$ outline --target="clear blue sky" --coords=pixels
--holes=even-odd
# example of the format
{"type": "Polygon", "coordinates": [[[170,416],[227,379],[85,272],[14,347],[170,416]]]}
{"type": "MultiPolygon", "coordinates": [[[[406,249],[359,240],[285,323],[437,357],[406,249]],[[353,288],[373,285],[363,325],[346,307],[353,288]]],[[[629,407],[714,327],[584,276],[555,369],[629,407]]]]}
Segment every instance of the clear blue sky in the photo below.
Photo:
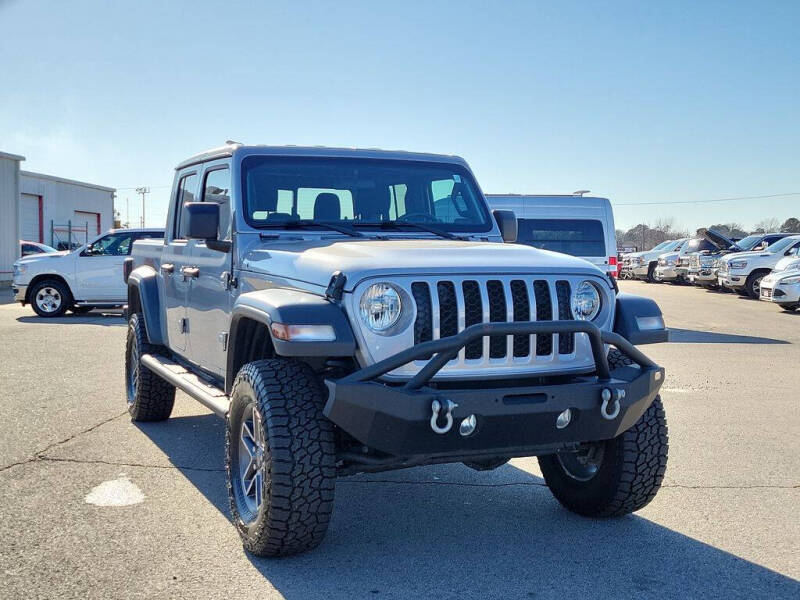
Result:
{"type": "MultiPolygon", "coordinates": [[[[251,143],[361,146],[452,153],[466,157],[486,192],[566,193],[586,188],[617,203],[686,201],[800,191],[800,2],[451,2],[283,2],[279,3],[187,2],[52,2],[0,0],[0,150],[26,155],[23,168],[122,188],[151,185],[147,224],[161,224],[173,166],[182,158],[230,139],[251,143]]],[[[719,221],[738,221],[749,227],[764,217],[800,216],[800,195],[764,200],[694,205],[616,206],[619,228],[668,216],[690,229],[719,221]]],[[[132,222],[139,219],[134,190],[120,189],[118,207],[125,213],[125,197],[130,197],[132,222]]]]}

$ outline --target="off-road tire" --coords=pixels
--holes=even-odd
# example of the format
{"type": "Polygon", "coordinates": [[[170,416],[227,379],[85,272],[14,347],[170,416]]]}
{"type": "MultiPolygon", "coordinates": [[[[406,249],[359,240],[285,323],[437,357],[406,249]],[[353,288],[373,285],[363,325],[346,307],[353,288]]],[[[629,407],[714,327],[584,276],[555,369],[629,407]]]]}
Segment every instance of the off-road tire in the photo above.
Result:
{"type": "Polygon", "coordinates": [[[62,316],[72,306],[73,300],[69,287],[64,283],[56,279],[49,279],[40,281],[34,285],[30,292],[29,299],[31,306],[37,315],[44,318],[52,318],[62,316]],[[60,297],[60,305],[58,309],[50,312],[41,309],[37,303],[37,296],[42,289],[51,288],[57,291],[60,297]]]}
{"type": "Polygon", "coordinates": [[[746,281],[745,288],[747,296],[754,299],[758,299],[760,295],[760,289],[755,286],[762,278],[768,274],[768,271],[755,271],[749,275],[746,281]]]}
{"type": "Polygon", "coordinates": [[[336,469],[333,425],[322,413],[325,401],[322,385],[318,377],[307,364],[292,359],[267,359],[248,363],[242,367],[233,385],[226,431],[226,464],[227,484],[233,521],[242,539],[244,548],[256,555],[273,557],[293,554],[309,550],[320,544],[326,532],[333,510],[336,469]],[[252,412],[254,404],[259,413],[264,435],[264,472],[261,504],[255,512],[246,504],[240,472],[239,461],[241,426],[248,409],[252,412]]]}
{"type": "MultiPolygon", "coordinates": [[[[553,494],[562,505],[571,511],[587,517],[618,517],[637,511],[647,505],[655,496],[660,488],[666,468],[668,449],[668,434],[665,415],[660,397],[656,397],[651,405],[635,425],[616,438],[601,443],[603,447],[603,459],[596,474],[587,481],[578,480],[567,474],[556,454],[539,457],[538,461],[546,483],[553,494]]],[[[633,362],[616,350],[609,352],[609,363],[612,369],[633,362]]]]}
{"type": "Polygon", "coordinates": [[[658,281],[655,276],[655,272],[657,265],[657,261],[649,263],[647,274],[645,280],[648,283],[657,283],[658,281]]]}
{"type": "Polygon", "coordinates": [[[132,421],[159,421],[167,419],[170,415],[174,406],[175,394],[175,387],[164,380],[141,364],[141,356],[145,354],[161,354],[165,352],[164,346],[150,344],[147,340],[144,317],[141,313],[135,313],[130,316],[126,344],[125,385],[128,404],[128,410],[132,421]]]}

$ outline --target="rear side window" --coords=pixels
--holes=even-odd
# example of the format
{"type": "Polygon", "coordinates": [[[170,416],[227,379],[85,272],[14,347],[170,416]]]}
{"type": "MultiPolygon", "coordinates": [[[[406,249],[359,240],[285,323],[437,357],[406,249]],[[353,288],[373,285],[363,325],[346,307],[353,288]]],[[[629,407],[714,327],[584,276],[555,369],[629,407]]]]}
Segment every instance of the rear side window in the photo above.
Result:
{"type": "Polygon", "coordinates": [[[194,202],[197,185],[197,174],[193,174],[182,177],[179,183],[176,200],[177,204],[176,209],[176,217],[174,229],[174,238],[179,239],[186,239],[185,232],[186,221],[185,217],[186,213],[185,204],[189,202],[194,202]]]}
{"type": "Polygon", "coordinates": [[[538,248],[583,257],[606,257],[605,237],[602,223],[598,220],[578,219],[518,219],[518,235],[517,242],[538,248]]]}

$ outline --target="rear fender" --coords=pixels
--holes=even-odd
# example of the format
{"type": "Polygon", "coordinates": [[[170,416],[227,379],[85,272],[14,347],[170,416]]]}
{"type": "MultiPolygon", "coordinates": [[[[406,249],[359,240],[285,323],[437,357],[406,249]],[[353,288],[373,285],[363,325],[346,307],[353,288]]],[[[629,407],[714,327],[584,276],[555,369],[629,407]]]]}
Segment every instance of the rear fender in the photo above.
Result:
{"type": "Polygon", "coordinates": [[[140,312],[144,315],[146,331],[149,344],[166,345],[166,337],[163,327],[162,310],[158,288],[158,274],[150,265],[143,265],[133,270],[128,277],[128,314],[140,312]]]}

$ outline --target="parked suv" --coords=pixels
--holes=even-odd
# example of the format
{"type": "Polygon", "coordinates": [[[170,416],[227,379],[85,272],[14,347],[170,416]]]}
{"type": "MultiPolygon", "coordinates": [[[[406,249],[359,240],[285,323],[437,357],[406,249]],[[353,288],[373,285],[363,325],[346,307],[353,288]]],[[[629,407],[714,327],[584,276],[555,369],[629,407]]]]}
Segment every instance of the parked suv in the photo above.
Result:
{"type": "Polygon", "coordinates": [[[800,249],[796,248],[793,253],[781,259],[771,273],[761,280],[759,288],[761,300],[772,302],[778,305],[782,310],[793,311],[800,308],[800,249]]]}
{"type": "Polygon", "coordinates": [[[270,557],[303,551],[320,544],[332,514],[335,476],[460,461],[477,470],[495,469],[514,456],[537,456],[547,485],[566,508],[587,516],[618,516],[638,510],[654,497],[662,482],[667,458],[667,429],[659,392],[665,372],[632,345],[667,340],[660,309],[651,300],[617,292],[614,279],[583,259],[511,243],[516,237],[516,218],[506,211],[491,213],[468,165],[458,157],[372,150],[247,146],[233,144],[195,156],[177,166],[164,241],[138,241],[126,266],[129,322],[125,371],[128,409],[134,421],[162,420],[171,415],[176,386],[226,420],[226,473],[232,518],[247,550],[270,557]]]}
{"type": "Polygon", "coordinates": [[[15,300],[23,304],[29,304],[39,317],[55,317],[63,315],[68,309],[79,315],[97,307],[120,307],[126,303],[126,287],[121,277],[123,261],[130,254],[133,241],[145,238],[163,239],[163,229],[116,229],[99,236],[87,244],[73,251],[56,251],[52,249],[46,253],[26,256],[13,263],[13,275],[12,288],[15,300]]]}
{"type": "Polygon", "coordinates": [[[800,235],[793,235],[787,234],[770,245],[762,252],[743,252],[724,257],[720,262],[718,276],[720,285],[724,285],[732,289],[741,295],[746,295],[757,300],[760,296],[760,283],[763,277],[769,274],[779,261],[785,257],[794,255],[800,246],[800,235]]]}
{"type": "Polygon", "coordinates": [[[687,241],[687,237],[682,239],[665,241],[659,244],[650,250],[646,251],[630,253],[623,256],[623,260],[622,269],[628,277],[639,279],[643,279],[650,283],[656,282],[655,273],[658,263],[658,258],[662,254],[680,250],[681,246],[687,241]]]}

